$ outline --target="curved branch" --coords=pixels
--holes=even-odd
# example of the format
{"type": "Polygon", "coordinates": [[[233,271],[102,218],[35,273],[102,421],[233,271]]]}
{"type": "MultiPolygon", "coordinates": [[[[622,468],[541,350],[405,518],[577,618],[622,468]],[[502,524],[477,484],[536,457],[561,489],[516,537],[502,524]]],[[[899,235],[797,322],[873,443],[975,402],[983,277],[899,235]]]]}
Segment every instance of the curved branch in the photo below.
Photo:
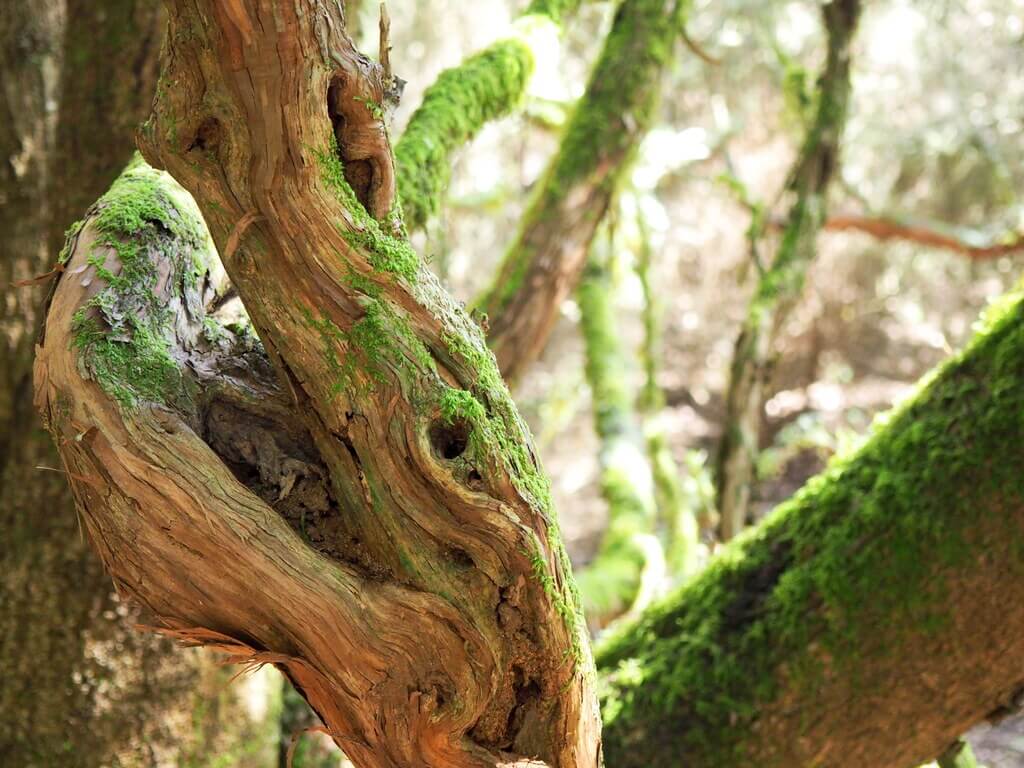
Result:
{"type": "Polygon", "coordinates": [[[517,35],[497,42],[453,68],[444,71],[426,91],[421,104],[413,114],[405,131],[395,147],[399,188],[404,213],[410,229],[422,228],[437,211],[449,180],[453,153],[472,139],[483,126],[510,113],[521,101],[533,72],[536,48],[555,34],[563,16],[576,8],[582,0],[551,1],[534,0],[516,24],[517,35]]]}
{"type": "Polygon", "coordinates": [[[931,760],[971,726],[1015,699],[1024,684],[1024,580],[1019,579],[1024,529],[1024,453],[1018,447],[1024,424],[1024,303],[1018,293],[990,311],[987,326],[964,352],[941,367],[854,455],[838,460],[762,523],[732,544],[693,582],[606,643],[596,655],[603,678],[604,741],[608,764],[626,768],[655,765],[799,767],[841,765],[845,768],[905,768],[931,760]]]}
{"type": "Polygon", "coordinates": [[[835,214],[827,218],[823,228],[828,231],[851,231],[864,233],[880,241],[899,240],[941,250],[947,250],[974,260],[987,260],[1024,252],[1024,233],[1010,233],[1000,238],[987,240],[974,231],[961,231],[935,223],[895,216],[879,215],[835,214]]]}
{"type": "Polygon", "coordinates": [[[562,303],[577,285],[592,240],[636,149],[655,117],[661,75],[671,57],[688,4],[682,0],[622,0],[587,89],[570,120],[558,151],[542,178],[526,212],[518,236],[506,254],[494,283],[476,303],[489,317],[489,341],[505,377],[514,381],[543,350],[562,303]]]}

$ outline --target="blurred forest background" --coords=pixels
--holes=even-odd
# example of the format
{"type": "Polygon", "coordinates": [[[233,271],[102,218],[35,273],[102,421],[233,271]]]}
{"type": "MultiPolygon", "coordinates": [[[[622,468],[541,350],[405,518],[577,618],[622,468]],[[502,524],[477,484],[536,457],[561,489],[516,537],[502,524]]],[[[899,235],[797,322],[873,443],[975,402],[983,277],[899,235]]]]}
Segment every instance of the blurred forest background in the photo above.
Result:
{"type": "MultiPolygon", "coordinates": [[[[867,4],[855,44],[852,95],[839,170],[830,191],[830,223],[820,235],[801,298],[783,325],[767,390],[750,514],[758,519],[867,431],[875,415],[903,397],[923,374],[967,340],[980,310],[1020,279],[1024,250],[1009,247],[1024,229],[1024,2],[1020,0],[879,0],[867,4]],[[848,222],[876,222],[873,233],[848,222]]],[[[717,548],[713,464],[726,422],[726,390],[733,350],[758,274],[750,239],[771,243],[780,214],[780,194],[802,138],[808,94],[823,60],[825,39],[816,3],[767,0],[696,0],[686,32],[691,44],[680,46],[663,85],[662,107],[596,245],[610,254],[615,326],[624,341],[618,376],[637,406],[636,428],[664,439],[678,474],[678,504],[702,528],[688,567],[696,568],[717,548]]],[[[284,768],[291,735],[314,720],[271,668],[241,675],[213,666],[207,652],[172,649],[161,640],[123,632],[127,610],[114,601],[82,608],[107,616],[109,629],[87,637],[88,669],[74,668],[75,717],[96,738],[94,763],[68,745],[64,765],[284,768]]],[[[557,146],[560,126],[581,93],[611,19],[612,2],[591,2],[566,23],[563,41],[540,56],[533,86],[520,112],[489,125],[459,153],[441,213],[415,239],[454,295],[469,304],[492,279],[536,181],[557,146]]],[[[525,373],[514,394],[536,435],[573,563],[582,567],[596,555],[607,520],[578,301],[565,303],[542,359],[525,373]]],[[[394,71],[408,81],[392,130],[396,138],[437,74],[502,36],[521,7],[511,0],[390,0],[394,71]]],[[[1024,765],[1024,722],[1012,718],[968,736],[980,761],[993,768],[1024,765]]],[[[339,765],[340,756],[312,733],[299,745],[295,766],[339,765]]],[[[366,2],[359,18],[364,51],[376,51],[377,4],[366,2]]],[[[41,715],[27,727],[45,740],[65,729],[41,715]]]]}

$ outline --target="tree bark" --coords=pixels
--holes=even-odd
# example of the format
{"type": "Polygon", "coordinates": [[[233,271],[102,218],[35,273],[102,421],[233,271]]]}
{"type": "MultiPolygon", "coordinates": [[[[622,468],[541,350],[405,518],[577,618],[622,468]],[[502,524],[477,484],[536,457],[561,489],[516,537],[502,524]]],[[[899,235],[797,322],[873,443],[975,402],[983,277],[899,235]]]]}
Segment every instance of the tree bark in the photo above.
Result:
{"type": "Polygon", "coordinates": [[[85,1],[11,0],[0,4],[0,225],[5,237],[0,259],[0,527],[4,532],[0,576],[0,674],[5,682],[0,688],[0,754],[8,765],[55,765],[83,768],[110,764],[147,741],[159,745],[169,738],[161,717],[176,696],[190,689],[191,665],[167,662],[172,650],[167,641],[137,635],[128,628],[138,617],[113,602],[110,584],[97,558],[82,539],[66,478],[62,475],[52,441],[36,420],[32,406],[31,374],[33,347],[47,287],[16,285],[48,270],[54,264],[64,228],[100,193],[130,156],[134,129],[148,108],[153,91],[163,19],[157,3],[132,0],[85,1]]]}
{"type": "MultiPolygon", "coordinates": [[[[120,589],[145,605],[182,638],[235,650],[237,659],[277,664],[313,706],[346,754],[359,766],[494,766],[542,761],[553,768],[598,765],[600,741],[588,647],[568,564],[529,436],[474,322],[441,288],[407,243],[395,206],[394,167],[382,116],[385,92],[392,89],[379,68],[354,50],[337,4],[282,4],[263,0],[173,0],[161,86],[141,143],[148,158],[165,165],[196,199],[285,393],[277,414],[209,422],[213,393],[238,379],[237,337],[223,351],[204,335],[207,247],[201,224],[167,178],[137,166],[112,188],[75,237],[65,278],[58,285],[37,367],[37,401],[61,450],[87,529],[120,589]],[[256,439],[243,426],[268,422],[306,430],[276,449],[279,463],[252,468],[256,439]],[[293,510],[286,506],[301,477],[314,485],[293,510]],[[273,480],[278,488],[265,500],[257,494],[273,480]]],[[[233,399],[261,409],[272,384],[261,378],[233,399]]]]}
{"type": "Polygon", "coordinates": [[[689,3],[684,0],[622,0],[587,88],[570,121],[557,153],[540,181],[524,216],[518,236],[506,254],[493,284],[476,303],[489,317],[489,341],[505,378],[513,383],[541,353],[563,303],[577,285],[595,233],[640,142],[655,119],[662,73],[670,60],[689,3]]]}
{"type": "Polygon", "coordinates": [[[1024,428],[1024,301],[1016,294],[991,311],[986,328],[964,352],[946,364],[853,455],[838,460],[762,523],[734,543],[696,580],[606,643],[596,655],[603,680],[604,743],[608,764],[623,767],[651,765],[882,768],[907,768],[931,760],[974,724],[1016,698],[1024,683],[1024,583],[1021,553],[1024,536],[1024,455],[1015,447],[1024,428]]]}
{"type": "Polygon", "coordinates": [[[860,0],[832,0],[821,10],[828,38],[827,62],[818,83],[816,112],[786,186],[791,205],[775,259],[761,274],[735,347],[727,391],[725,427],[718,453],[716,479],[721,539],[728,541],[746,526],[757,451],[759,447],[762,413],[777,333],[799,299],[809,265],[816,254],[816,238],[824,222],[829,185],[835,173],[850,91],[850,47],[860,13],[860,0]]]}

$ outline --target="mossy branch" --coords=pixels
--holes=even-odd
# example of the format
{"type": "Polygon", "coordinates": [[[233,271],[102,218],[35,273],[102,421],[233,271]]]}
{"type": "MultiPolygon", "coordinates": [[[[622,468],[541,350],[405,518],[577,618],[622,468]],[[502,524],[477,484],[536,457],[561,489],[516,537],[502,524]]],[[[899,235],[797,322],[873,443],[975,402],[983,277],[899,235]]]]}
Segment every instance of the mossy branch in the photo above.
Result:
{"type": "Polygon", "coordinates": [[[594,236],[641,141],[655,119],[662,73],[670,60],[688,9],[687,0],[624,0],[618,5],[613,23],[587,87],[568,124],[558,150],[538,184],[516,236],[490,288],[475,302],[490,317],[489,341],[505,377],[513,382],[541,353],[563,300],[571,294],[579,279],[594,236]]]}
{"type": "Polygon", "coordinates": [[[536,47],[557,31],[563,17],[579,5],[581,0],[571,0],[560,2],[535,0],[516,24],[516,34],[512,37],[498,41],[455,67],[444,71],[426,91],[421,104],[413,114],[405,131],[395,148],[399,191],[407,224],[411,230],[422,228],[438,211],[449,181],[453,153],[472,139],[483,126],[510,113],[521,103],[534,68],[536,47]]]}
{"type": "Polygon", "coordinates": [[[602,698],[606,760],[619,767],[684,764],[698,768],[745,764],[774,768],[840,764],[847,768],[920,765],[941,752],[962,730],[1013,698],[1022,685],[1024,572],[1024,453],[1014,449],[1024,428],[1024,301],[1018,293],[989,311],[981,331],[968,348],[925,378],[916,394],[882,420],[861,449],[838,459],[757,527],[726,548],[696,580],[611,638],[596,653],[605,688],[602,698]]]}
{"type": "Polygon", "coordinates": [[[592,624],[600,626],[628,610],[641,610],[644,606],[638,602],[644,568],[650,565],[648,550],[654,539],[654,503],[651,473],[643,448],[633,397],[623,372],[627,366],[613,301],[613,279],[608,247],[601,243],[595,245],[577,292],[581,315],[580,323],[585,347],[587,381],[590,386],[594,427],[600,442],[600,489],[608,510],[608,523],[595,559],[578,574],[578,582],[586,613],[592,624]]]}

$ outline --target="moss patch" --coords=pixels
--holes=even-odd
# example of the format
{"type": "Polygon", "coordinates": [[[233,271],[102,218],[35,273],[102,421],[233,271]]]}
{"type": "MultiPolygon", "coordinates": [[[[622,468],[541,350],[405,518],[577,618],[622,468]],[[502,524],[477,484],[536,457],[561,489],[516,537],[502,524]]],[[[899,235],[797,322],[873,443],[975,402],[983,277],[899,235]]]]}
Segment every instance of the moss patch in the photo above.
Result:
{"type": "MultiPolygon", "coordinates": [[[[137,157],[97,203],[87,222],[97,234],[88,262],[106,283],[104,289],[75,313],[72,330],[82,372],[94,380],[124,408],[133,408],[141,401],[168,402],[189,395],[179,367],[170,353],[174,332],[166,295],[157,295],[158,282],[164,278],[172,288],[171,293],[197,302],[197,283],[210,256],[209,237],[195,204],[167,174],[154,170],[137,157]],[[116,254],[119,267],[115,272],[105,267],[108,249],[116,254]],[[157,262],[170,266],[170,274],[161,279],[157,262]]],[[[78,224],[69,231],[69,246],[83,228],[78,224]]]]}

